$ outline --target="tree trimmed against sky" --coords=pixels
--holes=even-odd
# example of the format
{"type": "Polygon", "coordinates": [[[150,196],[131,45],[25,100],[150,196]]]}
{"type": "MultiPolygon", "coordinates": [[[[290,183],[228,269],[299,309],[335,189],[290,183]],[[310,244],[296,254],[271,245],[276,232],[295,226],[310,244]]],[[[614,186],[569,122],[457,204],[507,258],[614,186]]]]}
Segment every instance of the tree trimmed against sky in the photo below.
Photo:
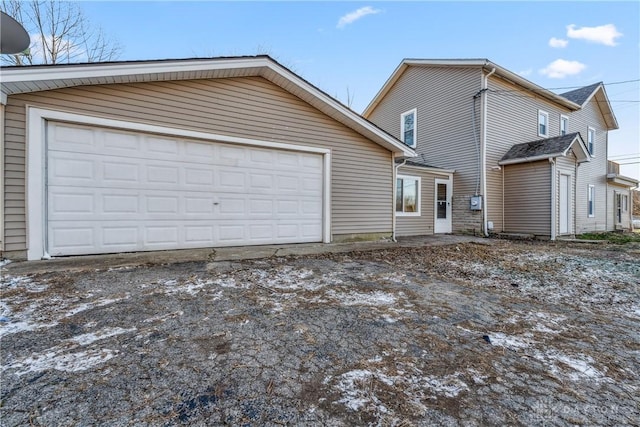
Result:
{"type": "Polygon", "coordinates": [[[105,35],[101,27],[92,25],[86,17],[78,3],[52,0],[34,0],[30,1],[10,0],[2,0],[2,10],[22,24],[29,34],[31,39],[30,48],[20,54],[2,55],[2,63],[10,65],[27,65],[109,61],[117,58],[121,50],[120,46],[105,35]]]}

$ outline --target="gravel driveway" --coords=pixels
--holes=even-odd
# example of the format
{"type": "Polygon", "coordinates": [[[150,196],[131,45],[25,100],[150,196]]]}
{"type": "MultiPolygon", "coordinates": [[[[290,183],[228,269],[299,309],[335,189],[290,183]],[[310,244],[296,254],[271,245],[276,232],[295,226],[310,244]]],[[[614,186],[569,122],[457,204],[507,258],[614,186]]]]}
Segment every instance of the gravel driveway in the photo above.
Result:
{"type": "Polygon", "coordinates": [[[384,426],[453,425],[639,425],[640,410],[640,250],[631,248],[489,241],[437,247],[406,248],[232,262],[200,262],[13,276],[3,271],[0,328],[2,352],[1,425],[261,425],[379,425],[384,426]]]}

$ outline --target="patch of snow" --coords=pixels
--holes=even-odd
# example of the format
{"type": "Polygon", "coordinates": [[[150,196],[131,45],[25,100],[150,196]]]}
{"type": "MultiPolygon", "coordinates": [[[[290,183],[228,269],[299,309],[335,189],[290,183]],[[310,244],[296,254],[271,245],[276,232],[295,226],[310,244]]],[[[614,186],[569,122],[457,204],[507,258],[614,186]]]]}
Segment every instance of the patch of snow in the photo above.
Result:
{"type": "Polygon", "coordinates": [[[115,303],[129,298],[130,295],[126,293],[125,297],[119,298],[100,298],[94,301],[89,302],[81,304],[69,310],[64,316],[64,318],[72,317],[77,314],[91,309],[101,307],[115,303]]]}
{"type": "Polygon", "coordinates": [[[166,320],[180,316],[181,316],[185,313],[182,311],[177,311],[170,313],[161,315],[157,315],[143,320],[142,322],[144,323],[161,322],[165,322],[166,320]]]}
{"type": "Polygon", "coordinates": [[[85,371],[105,362],[116,356],[118,352],[117,350],[103,349],[94,349],[75,353],[63,353],[60,351],[49,351],[45,353],[37,354],[31,356],[3,367],[3,369],[17,369],[16,374],[20,376],[32,372],[38,372],[53,369],[68,372],[76,372],[85,371]]]}
{"type": "Polygon", "coordinates": [[[5,275],[0,282],[0,289],[7,289],[15,288],[19,286],[28,284],[32,281],[30,277],[22,276],[13,276],[5,275]]]}
{"type": "Polygon", "coordinates": [[[512,336],[507,335],[503,333],[488,333],[492,345],[515,350],[526,348],[531,346],[535,341],[528,339],[524,337],[512,336]]]}
{"type": "Polygon", "coordinates": [[[116,327],[114,328],[106,328],[99,331],[75,336],[67,340],[65,340],[77,344],[81,346],[85,346],[93,343],[97,341],[118,335],[133,332],[134,332],[138,329],[136,327],[127,329],[116,327]]]}
{"type": "Polygon", "coordinates": [[[607,377],[603,373],[595,368],[591,365],[594,361],[591,357],[582,355],[575,357],[569,356],[555,350],[551,350],[543,353],[541,352],[533,356],[546,363],[554,374],[559,375],[565,374],[559,368],[556,362],[560,362],[564,365],[572,369],[574,371],[566,373],[570,380],[577,381],[583,379],[587,379],[599,381],[607,377]]]}
{"type": "Polygon", "coordinates": [[[8,264],[12,262],[11,261],[7,259],[4,259],[0,260],[0,268],[3,267],[8,264]]]}
{"type": "Polygon", "coordinates": [[[225,288],[227,288],[248,289],[250,287],[249,284],[245,283],[240,284],[233,278],[226,277],[224,278],[217,279],[212,281],[212,284],[225,288]]]}
{"type": "Polygon", "coordinates": [[[354,306],[358,305],[371,306],[392,305],[397,301],[396,296],[390,293],[380,291],[376,291],[368,293],[355,291],[341,292],[332,289],[327,292],[328,296],[337,300],[342,304],[346,306],[354,306]]]}
{"type": "Polygon", "coordinates": [[[379,412],[386,413],[387,409],[381,403],[367,383],[372,383],[374,379],[380,381],[390,386],[394,384],[393,380],[387,376],[379,372],[374,372],[367,370],[352,370],[341,375],[336,387],[340,390],[343,396],[338,402],[343,404],[351,410],[356,411],[365,406],[374,405],[379,409],[379,412]]]}
{"type": "Polygon", "coordinates": [[[422,381],[424,385],[438,395],[443,395],[447,397],[455,397],[462,392],[468,390],[468,385],[458,378],[459,373],[455,373],[441,378],[431,376],[423,378],[422,381]]]}

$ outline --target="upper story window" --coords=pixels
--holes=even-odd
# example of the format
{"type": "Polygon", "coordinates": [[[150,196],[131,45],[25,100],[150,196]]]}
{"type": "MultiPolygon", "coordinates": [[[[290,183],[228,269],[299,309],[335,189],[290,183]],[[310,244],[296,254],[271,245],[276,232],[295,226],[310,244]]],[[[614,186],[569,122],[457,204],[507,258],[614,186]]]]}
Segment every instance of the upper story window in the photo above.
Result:
{"type": "Polygon", "coordinates": [[[567,134],[568,132],[568,117],[563,115],[560,115],[560,135],[562,136],[567,134]]]}
{"type": "Polygon", "coordinates": [[[416,147],[417,131],[417,112],[416,108],[406,112],[401,115],[401,140],[407,145],[414,148],[416,147]]]}
{"type": "Polygon", "coordinates": [[[396,194],[395,207],[396,215],[401,216],[420,216],[420,185],[421,181],[420,177],[406,176],[399,176],[397,177],[396,188],[396,194]]]}
{"type": "Polygon", "coordinates": [[[590,127],[588,127],[587,138],[587,145],[589,153],[593,156],[595,155],[595,136],[596,132],[594,128],[590,127]]]}
{"type": "Polygon", "coordinates": [[[538,136],[547,137],[548,137],[549,133],[549,115],[546,111],[538,110],[538,136]]]}

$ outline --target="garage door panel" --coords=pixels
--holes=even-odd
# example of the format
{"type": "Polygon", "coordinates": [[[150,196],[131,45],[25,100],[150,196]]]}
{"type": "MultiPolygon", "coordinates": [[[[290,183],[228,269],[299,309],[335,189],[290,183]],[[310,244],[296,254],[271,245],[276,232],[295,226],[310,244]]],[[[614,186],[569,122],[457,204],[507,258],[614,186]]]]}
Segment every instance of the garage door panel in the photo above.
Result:
{"type": "Polygon", "coordinates": [[[61,255],[254,244],[317,242],[322,240],[323,223],[323,155],[192,140],[108,129],[49,123],[47,210],[48,247],[50,255],[61,255]]]}

